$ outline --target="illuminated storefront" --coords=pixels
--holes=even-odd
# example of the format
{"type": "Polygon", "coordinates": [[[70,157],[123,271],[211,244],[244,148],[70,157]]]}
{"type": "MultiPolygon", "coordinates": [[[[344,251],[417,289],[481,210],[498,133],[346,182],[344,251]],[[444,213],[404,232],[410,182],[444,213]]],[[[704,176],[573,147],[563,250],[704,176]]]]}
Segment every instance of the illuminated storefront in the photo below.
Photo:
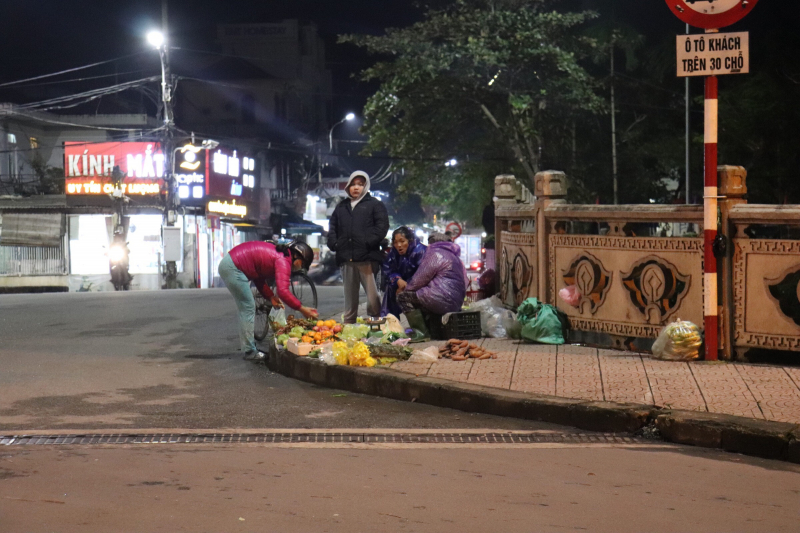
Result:
{"type": "Polygon", "coordinates": [[[67,195],[107,195],[113,192],[112,173],[117,166],[122,173],[121,186],[122,192],[129,196],[141,195],[156,196],[161,194],[164,185],[165,167],[165,157],[160,144],[156,142],[110,142],[106,143],[64,142],[65,176],[65,190],[67,195]]]}
{"type": "MultiPolygon", "coordinates": [[[[125,197],[123,224],[130,252],[130,272],[134,277],[132,289],[159,289],[163,284],[162,274],[164,270],[162,229],[167,188],[167,159],[159,142],[69,142],[64,144],[64,161],[67,203],[71,211],[69,215],[70,290],[111,290],[107,253],[114,229],[112,221],[116,208],[111,196],[115,189],[113,173],[118,170],[119,188],[125,197]]],[[[206,287],[221,286],[217,271],[219,263],[228,251],[248,237],[235,229],[234,223],[251,222],[258,217],[258,165],[255,157],[234,148],[197,146],[186,144],[174,148],[171,164],[175,179],[179,207],[175,225],[183,228],[181,243],[184,260],[177,262],[179,287],[206,287]]]]}

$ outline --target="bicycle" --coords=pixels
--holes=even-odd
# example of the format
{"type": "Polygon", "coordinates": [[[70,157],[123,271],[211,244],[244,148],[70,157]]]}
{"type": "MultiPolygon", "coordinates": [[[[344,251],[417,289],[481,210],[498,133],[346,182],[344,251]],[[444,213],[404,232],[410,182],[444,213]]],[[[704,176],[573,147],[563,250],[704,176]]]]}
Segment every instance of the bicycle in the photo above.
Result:
{"type": "MultiPolygon", "coordinates": [[[[290,287],[293,295],[300,301],[303,306],[316,309],[318,304],[318,300],[316,287],[314,283],[304,271],[297,271],[292,273],[290,287]]],[[[270,327],[269,315],[272,309],[271,301],[264,298],[258,290],[253,286],[251,286],[256,305],[256,309],[254,321],[254,336],[257,341],[263,341],[268,335],[270,327]]],[[[274,279],[269,285],[275,295],[276,293],[274,279]]]]}

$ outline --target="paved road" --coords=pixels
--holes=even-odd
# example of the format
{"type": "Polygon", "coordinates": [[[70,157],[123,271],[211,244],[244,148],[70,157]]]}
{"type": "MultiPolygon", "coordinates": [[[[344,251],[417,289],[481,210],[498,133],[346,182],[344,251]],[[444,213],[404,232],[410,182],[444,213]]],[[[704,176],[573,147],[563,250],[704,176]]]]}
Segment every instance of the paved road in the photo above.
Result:
{"type": "MultiPolygon", "coordinates": [[[[581,444],[577,429],[480,415],[329,390],[290,380],[242,360],[237,350],[233,303],[226,290],[0,296],[0,434],[69,433],[90,429],[108,433],[177,432],[264,432],[266,428],[334,428],[376,432],[376,428],[402,428],[402,433],[428,428],[467,433],[471,428],[563,435],[567,442],[530,445],[362,444],[184,444],[79,446],[0,446],[0,532],[91,531],[560,531],[797,531],[800,490],[800,469],[795,465],[685,447],[646,443],[581,444]]],[[[340,288],[322,288],[320,309],[330,316],[341,308],[340,288]]]]}
{"type": "Polygon", "coordinates": [[[146,531],[150,532],[205,531],[277,532],[296,531],[362,532],[375,531],[553,532],[574,531],[611,532],[797,532],[800,491],[800,467],[710,451],[671,446],[574,446],[567,444],[505,447],[336,445],[332,447],[240,445],[176,445],[101,447],[4,447],[0,452],[0,531],[22,532],[146,531]]]}
{"type": "MultiPolygon", "coordinates": [[[[541,428],[547,425],[461,412],[334,391],[291,380],[272,373],[265,368],[242,360],[238,347],[234,302],[225,289],[216,290],[6,295],[0,297],[0,431],[31,429],[176,428],[217,428],[442,427],[541,428]]],[[[320,287],[320,312],[329,317],[342,309],[341,287],[320,287]]]]}

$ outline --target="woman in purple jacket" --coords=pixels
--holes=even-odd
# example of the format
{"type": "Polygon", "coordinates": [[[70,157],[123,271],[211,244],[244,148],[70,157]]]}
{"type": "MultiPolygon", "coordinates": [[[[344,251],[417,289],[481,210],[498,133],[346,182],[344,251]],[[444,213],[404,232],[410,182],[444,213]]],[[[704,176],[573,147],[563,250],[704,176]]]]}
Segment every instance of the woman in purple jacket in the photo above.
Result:
{"type": "Polygon", "coordinates": [[[392,248],[382,265],[382,274],[387,284],[382,303],[381,316],[389,314],[399,316],[402,311],[397,301],[397,295],[403,292],[407,285],[418,269],[425,253],[427,247],[423,245],[410,229],[405,226],[401,226],[392,233],[392,248]]]}
{"type": "Polygon", "coordinates": [[[427,250],[417,271],[405,288],[398,296],[398,302],[404,313],[419,309],[441,315],[452,312],[457,312],[461,310],[466,294],[466,290],[468,283],[468,277],[464,266],[460,259],[460,247],[450,241],[449,237],[441,233],[432,233],[429,238],[427,250]]]}

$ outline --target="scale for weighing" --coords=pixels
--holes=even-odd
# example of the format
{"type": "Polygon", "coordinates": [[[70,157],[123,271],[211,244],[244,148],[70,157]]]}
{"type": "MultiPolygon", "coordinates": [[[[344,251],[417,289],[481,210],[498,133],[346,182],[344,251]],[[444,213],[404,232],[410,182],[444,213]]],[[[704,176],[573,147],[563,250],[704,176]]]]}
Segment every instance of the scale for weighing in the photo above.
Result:
{"type": "Polygon", "coordinates": [[[380,330],[380,326],[386,323],[386,318],[384,317],[378,318],[372,317],[365,320],[364,323],[370,327],[370,331],[376,332],[380,330]]]}

